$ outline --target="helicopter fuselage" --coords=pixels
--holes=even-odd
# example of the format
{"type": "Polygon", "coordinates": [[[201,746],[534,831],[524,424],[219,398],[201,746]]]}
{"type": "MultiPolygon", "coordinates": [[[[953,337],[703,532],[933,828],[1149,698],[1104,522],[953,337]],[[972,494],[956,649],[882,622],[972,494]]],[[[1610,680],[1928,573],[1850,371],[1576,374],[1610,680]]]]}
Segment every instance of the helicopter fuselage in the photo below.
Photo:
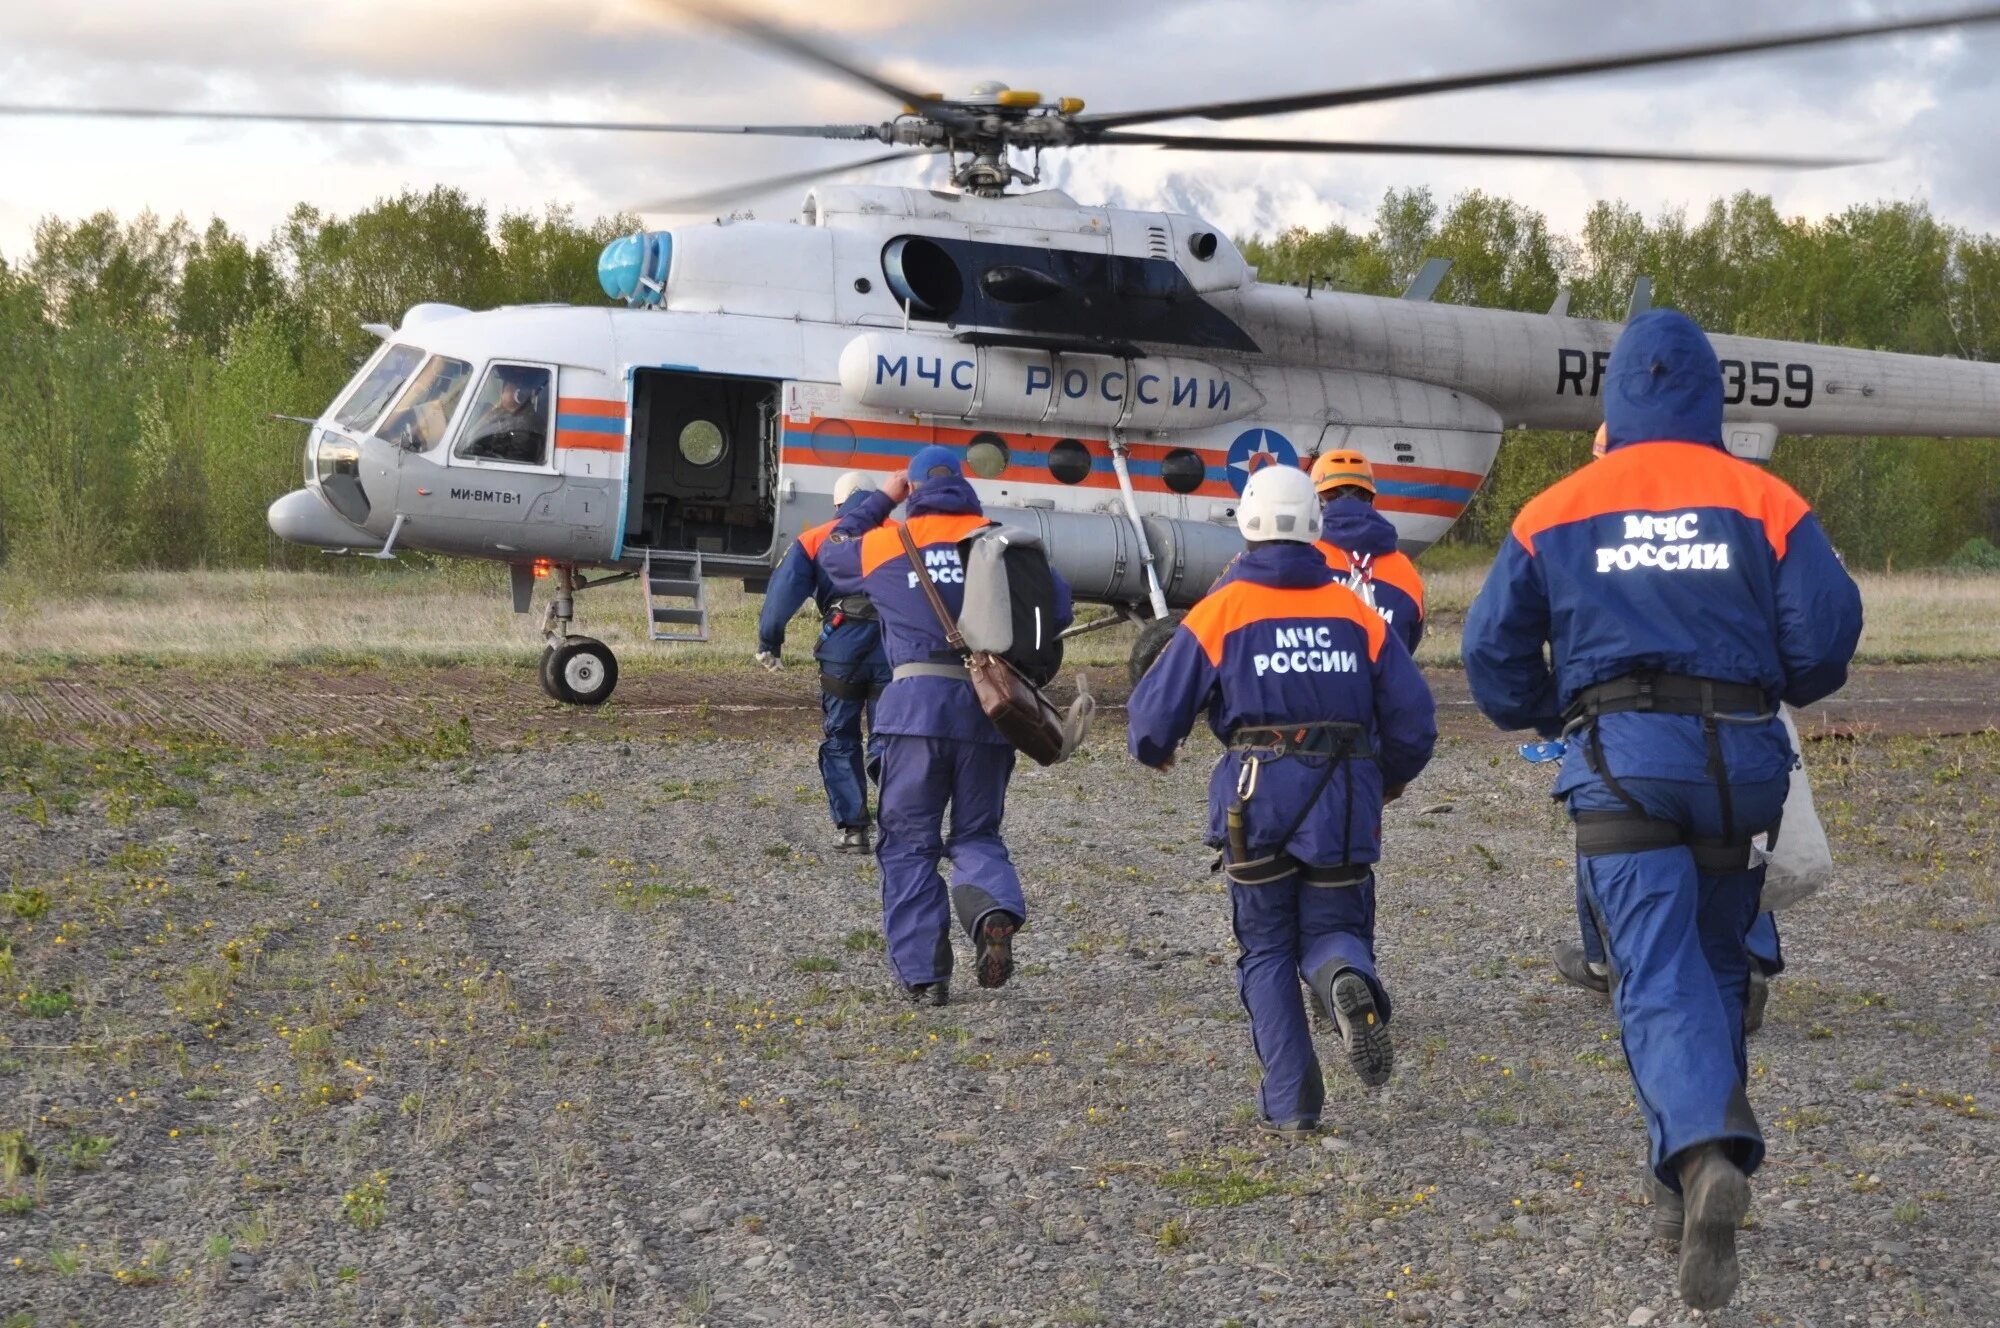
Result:
{"type": "MultiPolygon", "coordinates": [[[[1082,207],[1055,193],[997,199],[877,186],[817,190],[799,223],[728,221],[630,237],[607,248],[599,276],[629,308],[530,306],[479,312],[418,305],[311,430],[304,488],[272,505],[273,530],[297,542],[372,551],[413,549],[527,565],[627,566],[669,553],[756,584],[799,532],[828,515],[834,479],[845,470],[895,471],[927,443],[959,445],[980,496],[1007,520],[1036,527],[1079,597],[1158,615],[1193,602],[1238,548],[1234,500],[1257,465],[1298,464],[1334,446],[1363,450],[1377,467],[1380,506],[1412,553],[1439,539],[1474,497],[1508,428],[1593,429],[1616,323],[1262,284],[1229,240],[1195,216],[1082,207]],[[503,401],[530,403],[509,431],[490,423],[503,401]]],[[[1765,460],[1779,433],[1985,436],[2000,423],[2000,366],[1718,335],[1733,452],[1765,460]]]]}

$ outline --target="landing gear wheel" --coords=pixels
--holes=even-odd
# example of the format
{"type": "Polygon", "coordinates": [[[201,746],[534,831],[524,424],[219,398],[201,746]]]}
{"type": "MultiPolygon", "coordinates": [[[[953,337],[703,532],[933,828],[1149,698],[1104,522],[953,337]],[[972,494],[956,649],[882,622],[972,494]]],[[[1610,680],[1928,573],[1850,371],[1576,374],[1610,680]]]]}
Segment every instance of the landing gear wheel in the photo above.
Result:
{"type": "Polygon", "coordinates": [[[1132,648],[1128,661],[1129,682],[1135,688],[1168,643],[1184,615],[1174,614],[1162,619],[1151,620],[1143,626],[1132,648]]]}
{"type": "Polygon", "coordinates": [[[538,676],[542,689],[551,699],[559,701],[565,700],[559,689],[552,667],[553,659],[557,649],[554,645],[547,645],[542,653],[538,667],[538,676]]]}
{"type": "Polygon", "coordinates": [[[551,651],[546,673],[553,682],[558,699],[568,703],[589,706],[600,705],[610,697],[617,683],[618,673],[615,657],[610,649],[595,639],[584,637],[569,637],[551,651]]]}

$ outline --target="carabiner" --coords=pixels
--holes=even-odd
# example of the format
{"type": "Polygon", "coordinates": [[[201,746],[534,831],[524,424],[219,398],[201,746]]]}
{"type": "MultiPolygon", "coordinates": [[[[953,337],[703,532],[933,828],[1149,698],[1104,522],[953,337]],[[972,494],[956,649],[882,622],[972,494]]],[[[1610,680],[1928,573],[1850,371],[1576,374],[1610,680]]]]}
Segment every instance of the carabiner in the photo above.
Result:
{"type": "Polygon", "coordinates": [[[1258,785],[1262,759],[1253,754],[1246,757],[1243,764],[1240,768],[1237,783],[1237,796],[1240,803],[1247,803],[1252,799],[1258,785]]]}

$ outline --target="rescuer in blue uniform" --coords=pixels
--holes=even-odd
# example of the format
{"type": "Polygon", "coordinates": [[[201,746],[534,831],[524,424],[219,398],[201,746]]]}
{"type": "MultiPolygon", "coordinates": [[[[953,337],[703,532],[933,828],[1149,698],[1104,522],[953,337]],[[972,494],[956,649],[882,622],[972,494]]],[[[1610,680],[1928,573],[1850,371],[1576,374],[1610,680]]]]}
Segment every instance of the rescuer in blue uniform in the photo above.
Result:
{"type": "MultiPolygon", "coordinates": [[[[1576,908],[1580,940],[1558,943],[1553,962],[1558,974],[1571,984],[1601,995],[1609,995],[1610,969],[1601,937],[1591,913],[1581,860],[1576,875],[1576,908]]],[[[1744,940],[1751,962],[1743,1008],[1743,1024],[1746,1037],[1761,1028],[1769,998],[1769,979],[1783,972],[1785,965],[1774,914],[1760,911],[1744,940]]],[[[1678,1202],[1660,1205],[1671,1212],[1656,1215],[1656,1226],[1677,1241],[1680,1222],[1678,1202]]],[[[1607,426],[1599,425],[1593,440],[1592,459],[1602,458],[1608,450],[1607,426]]],[[[1669,1198],[1671,1191],[1655,1197],[1669,1198]]]]}
{"type": "Polygon", "coordinates": [[[1381,810],[1428,762],[1436,740],[1434,700],[1407,651],[1378,613],[1337,580],[1313,541],[1321,532],[1320,504],[1309,478],[1295,467],[1267,466],[1252,475],[1238,508],[1238,524],[1249,546],[1214,589],[1189,612],[1129,699],[1129,750],[1145,765],[1166,770],[1197,720],[1204,717],[1227,750],[1210,778],[1207,843],[1222,850],[1240,951],[1237,980],[1264,1075],[1259,1099],[1265,1127],[1282,1133],[1317,1129],[1325,1088],[1300,992],[1301,978],[1341,1033],[1349,1063],[1368,1086],[1386,1083],[1392,1069],[1388,996],[1376,971],[1373,943],[1381,810]]]}
{"type": "Polygon", "coordinates": [[[1778,479],[1722,449],[1722,381],[1714,351],[1701,331],[1681,313],[1657,309],[1632,320],[1612,353],[1604,383],[1608,454],[1537,496],[1519,514],[1466,621],[1462,655],[1474,701],[1501,727],[1569,737],[1554,791],[1570,808],[1588,903],[1606,941],[1623,1044],[1650,1135],[1655,1180],[1685,1199],[1679,1277],[1682,1299],[1697,1309],[1726,1304],[1739,1278],[1734,1238],[1765,1143],[1747,1099],[1742,1011],[1749,962],[1743,941],[1758,911],[1763,869],[1750,866],[1749,839],[1778,820],[1795,754],[1776,712],[1779,702],[1808,705],[1841,687],[1861,628],[1861,599],[1805,501],[1778,479]]]}
{"type": "MultiPolygon", "coordinates": [[[[951,449],[930,445],[913,457],[907,475],[893,477],[841,517],[819,558],[837,594],[867,593],[881,620],[892,678],[877,704],[874,730],[882,741],[878,858],[882,874],[883,926],[892,971],[912,1000],[946,1005],[953,958],[950,932],[953,910],[976,948],[976,978],[981,987],[1003,986],[1013,971],[1012,938],[1027,918],[1021,883],[1001,836],[1006,791],[1015,763],[1015,750],[984,715],[960,657],[951,647],[918,578],[928,575],[954,617],[963,607],[963,570],[959,544],[991,523],[951,449]],[[906,528],[924,566],[912,566],[890,513],[907,495],[906,528]],[[948,892],[938,864],[949,856],[953,883],[948,892]]],[[[1069,589],[1053,568],[1056,595],[1055,628],[1060,631],[1073,620],[1069,589]]]]}
{"type": "Polygon", "coordinates": [[[1363,599],[1377,609],[1413,655],[1421,641],[1425,625],[1425,590],[1414,562],[1400,551],[1396,527],[1375,508],[1377,493],[1373,467],[1364,454],[1349,448],[1323,454],[1312,463],[1311,479],[1322,500],[1322,535],[1317,544],[1332,570],[1363,599]]]}
{"type": "Polygon", "coordinates": [[[813,653],[820,669],[823,740],[818,750],[819,765],[832,819],[840,833],[836,852],[869,853],[868,771],[879,759],[879,746],[872,731],[874,702],[889,681],[890,672],[874,608],[864,594],[837,595],[817,559],[839,516],[853,509],[877,486],[866,472],[850,471],[839,476],[832,491],[837,518],[804,531],[792,545],[767,586],[759,626],[757,661],[769,670],[780,669],[787,624],[809,597],[817,603],[822,623],[813,653]],[[872,730],[864,753],[864,717],[872,730]]]}

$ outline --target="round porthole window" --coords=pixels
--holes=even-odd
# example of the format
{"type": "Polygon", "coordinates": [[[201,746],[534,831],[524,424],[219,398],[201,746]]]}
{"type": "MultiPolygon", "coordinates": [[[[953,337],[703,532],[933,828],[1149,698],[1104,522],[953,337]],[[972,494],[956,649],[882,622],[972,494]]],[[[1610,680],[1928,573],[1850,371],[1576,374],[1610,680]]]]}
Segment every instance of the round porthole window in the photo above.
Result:
{"type": "Polygon", "coordinates": [[[1048,468],[1053,478],[1066,485],[1077,485],[1091,473],[1092,460],[1088,449],[1078,440],[1065,437],[1052,446],[1048,454],[1048,468]]]}
{"type": "Polygon", "coordinates": [[[1197,490],[1206,479],[1206,464],[1198,453],[1186,448],[1177,448],[1167,453],[1161,462],[1161,477],[1171,491],[1181,494],[1188,494],[1197,490]]]}
{"type": "Polygon", "coordinates": [[[1007,468],[1010,456],[1009,450],[1004,440],[996,434],[983,432],[974,437],[967,447],[965,459],[966,468],[973,474],[981,478],[990,479],[997,477],[1007,468]]]}
{"type": "Polygon", "coordinates": [[[696,419],[685,425],[678,436],[678,448],[683,458],[693,465],[704,466],[711,465],[720,459],[726,449],[726,438],[721,428],[714,422],[704,419],[696,419]]]}
{"type": "Polygon", "coordinates": [[[829,465],[845,465],[853,456],[855,449],[855,433],[850,423],[840,419],[822,419],[813,426],[810,445],[816,461],[829,465]]]}

